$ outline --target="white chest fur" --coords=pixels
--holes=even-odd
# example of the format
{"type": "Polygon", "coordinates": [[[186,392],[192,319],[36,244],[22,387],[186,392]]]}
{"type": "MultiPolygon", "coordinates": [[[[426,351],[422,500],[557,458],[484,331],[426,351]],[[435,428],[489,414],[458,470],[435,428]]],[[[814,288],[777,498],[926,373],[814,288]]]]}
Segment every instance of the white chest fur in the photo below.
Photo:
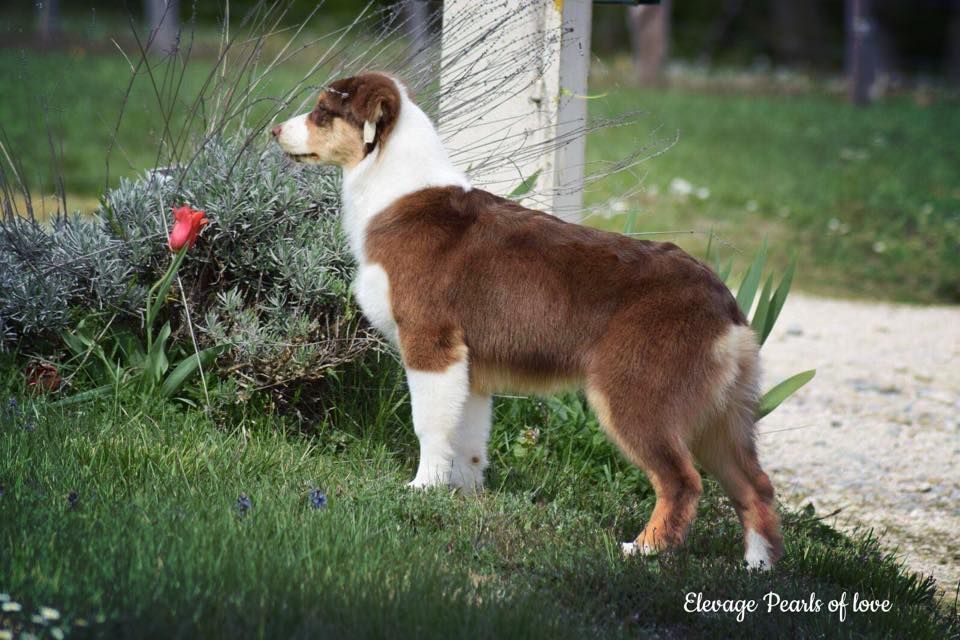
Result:
{"type": "Polygon", "coordinates": [[[386,271],[378,264],[362,264],[359,269],[354,285],[354,295],[364,315],[371,324],[388,339],[396,345],[398,341],[397,327],[391,310],[389,281],[386,271]]]}
{"type": "Polygon", "coordinates": [[[404,195],[432,186],[457,186],[467,190],[471,188],[468,178],[452,164],[429,118],[409,98],[405,89],[398,84],[402,102],[398,117],[386,146],[379,145],[354,167],[344,170],[342,187],[343,197],[344,229],[349,240],[352,252],[359,265],[353,292],[361,309],[372,325],[394,344],[398,344],[398,334],[390,303],[390,283],[386,272],[379,264],[368,262],[365,247],[367,229],[373,218],[404,195]]]}

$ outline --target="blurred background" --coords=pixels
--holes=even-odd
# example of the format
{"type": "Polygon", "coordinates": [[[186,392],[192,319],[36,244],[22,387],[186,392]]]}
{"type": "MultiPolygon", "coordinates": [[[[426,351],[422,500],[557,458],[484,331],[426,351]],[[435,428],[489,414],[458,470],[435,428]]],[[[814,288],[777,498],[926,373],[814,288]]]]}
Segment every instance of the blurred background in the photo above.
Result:
{"type": "MultiPolygon", "coordinates": [[[[960,118],[957,111],[960,80],[960,1],[952,0],[756,0],[692,1],[637,7],[628,2],[596,2],[593,8],[590,113],[597,118],[641,110],[632,127],[596,131],[588,139],[588,160],[598,162],[624,156],[652,139],[669,141],[637,171],[621,172],[593,185],[586,195],[591,224],[622,230],[626,216],[634,216],[637,231],[664,233],[691,250],[702,250],[710,229],[736,247],[752,248],[769,237],[774,261],[784,264],[793,250],[800,255],[799,285],[808,290],[836,295],[922,302],[960,302],[960,118]]],[[[60,181],[72,208],[92,209],[105,188],[154,164],[162,119],[157,115],[156,86],[133,63],[153,28],[152,53],[165,56],[187,45],[177,33],[189,34],[192,58],[216,58],[225,18],[237,25],[257,6],[253,0],[191,3],[165,0],[72,2],[19,0],[5,2],[0,12],[0,125],[8,153],[15,155],[38,203],[56,192],[60,181]]],[[[293,2],[281,21],[320,34],[350,23],[366,4],[348,0],[329,0],[317,9],[317,2],[293,2]]],[[[279,93],[313,63],[308,54],[290,57],[268,79],[279,93]]],[[[410,38],[417,38],[417,19],[441,8],[441,1],[388,3],[410,14],[410,38]]],[[[196,64],[183,75],[184,95],[200,89],[209,71],[196,64]]]]}

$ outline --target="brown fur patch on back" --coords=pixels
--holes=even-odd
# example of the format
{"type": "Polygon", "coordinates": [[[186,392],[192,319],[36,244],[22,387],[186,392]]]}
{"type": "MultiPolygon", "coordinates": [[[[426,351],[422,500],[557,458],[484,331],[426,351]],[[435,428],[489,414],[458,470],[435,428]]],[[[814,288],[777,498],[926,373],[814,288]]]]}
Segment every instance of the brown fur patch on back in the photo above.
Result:
{"type": "MultiPolygon", "coordinates": [[[[433,331],[432,327],[458,327],[470,352],[471,368],[503,379],[505,370],[515,380],[582,380],[591,367],[592,357],[601,345],[620,344],[619,365],[637,373],[645,371],[663,389],[685,383],[684,375],[705,370],[712,342],[732,324],[746,323],[727,287],[709,269],[672,244],[643,241],[566,222],[483,191],[445,187],[425,189],[401,198],[371,221],[364,246],[370,262],[381,264],[389,277],[393,315],[400,331],[433,331]]],[[[689,395],[705,392],[701,385],[693,385],[689,395]]]]}

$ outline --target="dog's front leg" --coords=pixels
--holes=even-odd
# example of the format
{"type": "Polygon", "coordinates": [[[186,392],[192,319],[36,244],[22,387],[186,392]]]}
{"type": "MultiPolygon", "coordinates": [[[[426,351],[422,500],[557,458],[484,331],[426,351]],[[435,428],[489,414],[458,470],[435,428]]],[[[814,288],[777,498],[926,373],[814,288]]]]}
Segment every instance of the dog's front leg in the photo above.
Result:
{"type": "Polygon", "coordinates": [[[456,353],[454,358],[448,357],[439,361],[444,365],[424,368],[418,358],[408,358],[409,349],[404,348],[406,375],[411,397],[412,414],[415,432],[420,442],[420,459],[417,473],[410,487],[425,487],[451,484],[454,461],[457,454],[457,433],[464,417],[464,408],[469,392],[469,379],[466,349],[462,347],[456,353]]]}
{"type": "Polygon", "coordinates": [[[451,485],[461,488],[464,494],[473,494],[482,489],[484,482],[484,472],[488,463],[487,447],[491,428],[492,408],[492,400],[491,395],[471,393],[466,402],[462,421],[455,436],[455,454],[451,479],[451,485]]]}

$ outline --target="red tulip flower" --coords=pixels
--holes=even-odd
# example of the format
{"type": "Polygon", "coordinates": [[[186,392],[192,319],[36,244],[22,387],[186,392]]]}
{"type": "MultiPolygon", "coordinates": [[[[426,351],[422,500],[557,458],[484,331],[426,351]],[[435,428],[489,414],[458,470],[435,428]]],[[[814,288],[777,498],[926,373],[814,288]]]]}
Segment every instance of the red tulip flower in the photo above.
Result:
{"type": "Polygon", "coordinates": [[[170,250],[176,252],[185,247],[192,248],[202,228],[209,222],[204,211],[195,210],[185,205],[173,210],[175,221],[173,228],[169,236],[168,243],[170,250]]]}

